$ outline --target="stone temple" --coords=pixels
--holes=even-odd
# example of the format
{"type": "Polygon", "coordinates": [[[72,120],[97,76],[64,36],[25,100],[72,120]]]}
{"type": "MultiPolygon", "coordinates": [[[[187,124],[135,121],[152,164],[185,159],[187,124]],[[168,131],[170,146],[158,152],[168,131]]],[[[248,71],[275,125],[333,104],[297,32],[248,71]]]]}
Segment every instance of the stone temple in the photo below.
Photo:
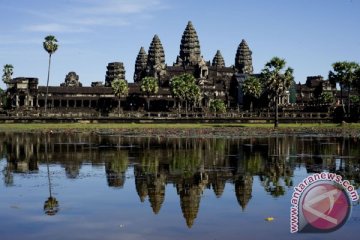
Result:
{"type": "MultiPolygon", "coordinates": [[[[121,107],[125,110],[141,111],[145,109],[146,99],[140,88],[142,78],[149,76],[154,77],[158,80],[159,90],[156,94],[152,94],[149,99],[150,103],[150,111],[175,111],[176,102],[169,89],[169,81],[175,76],[187,73],[193,75],[196,79],[196,83],[200,87],[202,96],[198,111],[207,111],[211,99],[222,99],[227,107],[234,108],[243,105],[243,95],[241,89],[241,84],[248,76],[253,74],[252,53],[246,41],[242,40],[234,54],[234,61],[231,66],[227,66],[220,50],[215,50],[213,60],[205,60],[201,53],[201,45],[194,25],[189,20],[181,38],[179,53],[173,64],[169,66],[165,61],[165,50],[158,35],[154,35],[147,52],[141,46],[136,59],[133,83],[128,83],[129,91],[127,96],[121,97],[121,107]]],[[[125,67],[122,62],[114,62],[107,65],[104,82],[94,82],[89,86],[83,86],[78,75],[74,72],[69,72],[61,86],[50,86],[48,90],[48,108],[50,112],[64,114],[74,112],[81,112],[93,114],[100,113],[105,116],[116,110],[118,102],[111,87],[111,82],[116,78],[125,80],[125,67]]],[[[44,108],[45,104],[46,86],[38,86],[38,78],[15,78],[8,85],[8,92],[10,107],[21,111],[25,110],[41,112],[44,108]]]]}

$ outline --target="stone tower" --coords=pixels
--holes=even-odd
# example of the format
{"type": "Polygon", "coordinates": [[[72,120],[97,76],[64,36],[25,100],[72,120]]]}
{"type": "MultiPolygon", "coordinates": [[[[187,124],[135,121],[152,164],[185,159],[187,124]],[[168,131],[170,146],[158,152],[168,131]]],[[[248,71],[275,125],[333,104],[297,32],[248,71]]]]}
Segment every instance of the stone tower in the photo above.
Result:
{"type": "Polygon", "coordinates": [[[122,62],[112,62],[107,65],[107,69],[105,79],[105,86],[110,87],[113,80],[117,78],[121,80],[125,80],[125,70],[124,66],[122,62]]]}
{"type": "Polygon", "coordinates": [[[213,59],[212,64],[212,66],[220,68],[223,67],[225,67],[225,62],[221,53],[220,50],[217,50],[216,54],[213,59]]]}
{"type": "Polygon", "coordinates": [[[165,56],[163,46],[157,34],[153,38],[149,48],[147,62],[146,72],[147,72],[146,76],[151,76],[160,79],[161,75],[162,76],[166,73],[165,56]]]}
{"type": "Polygon", "coordinates": [[[63,83],[59,86],[74,87],[82,87],[82,85],[80,81],[79,82],[79,77],[76,73],[76,72],[71,71],[73,72],[70,72],[66,75],[64,83],[63,83]]]}
{"type": "Polygon", "coordinates": [[[135,66],[134,78],[134,82],[139,82],[144,77],[146,73],[146,69],[147,65],[148,56],[143,47],[141,47],[136,59],[135,66]]]}
{"type": "Polygon", "coordinates": [[[175,65],[180,66],[196,66],[201,60],[201,54],[200,45],[197,33],[191,21],[189,21],[186,27],[182,36],[180,47],[180,52],[175,65]]]}
{"type": "Polygon", "coordinates": [[[252,56],[252,51],[250,50],[248,45],[246,41],[243,39],[239,45],[239,47],[238,47],[235,59],[235,68],[237,69],[238,73],[245,74],[251,74],[253,73],[252,56]]]}

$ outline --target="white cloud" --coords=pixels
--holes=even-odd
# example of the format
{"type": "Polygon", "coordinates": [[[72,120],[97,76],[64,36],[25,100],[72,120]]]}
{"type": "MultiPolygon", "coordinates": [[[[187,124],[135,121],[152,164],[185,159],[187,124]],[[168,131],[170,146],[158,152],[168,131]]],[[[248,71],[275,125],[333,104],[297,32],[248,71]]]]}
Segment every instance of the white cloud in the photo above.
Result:
{"type": "Polygon", "coordinates": [[[126,26],[130,24],[129,22],[120,18],[112,18],[98,17],[88,18],[84,17],[86,18],[81,18],[75,19],[70,23],[82,26],[126,26]]]}
{"type": "Polygon", "coordinates": [[[152,12],[166,8],[159,0],[80,0],[76,0],[70,9],[67,4],[64,4],[64,8],[44,12],[43,9],[25,9],[22,11],[35,17],[31,18],[39,21],[48,23],[43,24],[31,23],[23,29],[28,31],[35,32],[64,33],[88,32],[93,30],[98,26],[130,26],[133,22],[131,16],[137,17],[150,16],[152,12]]]}
{"type": "Polygon", "coordinates": [[[55,23],[50,23],[48,24],[38,24],[30,25],[25,28],[27,31],[36,32],[56,33],[75,32],[86,32],[90,30],[88,29],[74,25],[70,25],[55,23]]]}
{"type": "Polygon", "coordinates": [[[93,3],[92,6],[85,7],[79,11],[86,13],[94,15],[94,14],[98,15],[109,14],[137,14],[143,12],[152,10],[156,10],[157,8],[161,8],[160,1],[156,0],[135,0],[131,1],[127,0],[111,0],[105,1],[101,0],[97,1],[89,1],[93,3]]]}

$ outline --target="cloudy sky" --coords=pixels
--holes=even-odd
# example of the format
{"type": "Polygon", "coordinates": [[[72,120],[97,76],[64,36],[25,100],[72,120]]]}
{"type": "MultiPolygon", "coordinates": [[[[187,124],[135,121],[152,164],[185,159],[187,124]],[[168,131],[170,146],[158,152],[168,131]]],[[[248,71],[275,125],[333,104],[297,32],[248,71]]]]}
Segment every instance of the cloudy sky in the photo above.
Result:
{"type": "MultiPolygon", "coordinates": [[[[135,59],[141,46],[148,48],[154,34],[158,34],[165,49],[166,63],[171,66],[178,56],[181,36],[189,19],[193,22],[198,34],[201,46],[202,54],[206,60],[211,60],[218,49],[222,52],[227,66],[233,65],[236,50],[242,39],[246,39],[253,53],[254,72],[259,72],[267,61],[274,56],[285,58],[289,66],[294,67],[296,81],[304,82],[308,75],[327,75],[333,62],[345,60],[360,62],[360,33],[359,29],[360,15],[360,0],[210,0],[206,1],[198,0],[60,0],[53,1],[37,0],[0,0],[0,20],[1,24],[0,39],[0,65],[13,64],[15,77],[23,76],[38,77],[41,85],[45,85],[46,81],[48,54],[41,48],[44,37],[51,34],[56,36],[60,46],[53,58],[51,85],[60,85],[69,71],[76,71],[80,77],[80,81],[86,86],[95,81],[104,81],[107,62],[124,61],[128,81],[132,83],[135,59]]],[[[5,88],[1,82],[0,87],[5,88]]]]}

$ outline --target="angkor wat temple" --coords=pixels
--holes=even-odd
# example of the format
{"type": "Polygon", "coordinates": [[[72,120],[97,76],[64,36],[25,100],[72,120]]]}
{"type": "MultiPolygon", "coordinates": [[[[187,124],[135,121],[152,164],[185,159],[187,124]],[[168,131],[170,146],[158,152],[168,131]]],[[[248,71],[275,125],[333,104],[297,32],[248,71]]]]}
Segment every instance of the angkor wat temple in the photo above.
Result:
{"type": "MultiPolygon", "coordinates": [[[[250,75],[258,75],[253,73],[252,53],[246,41],[242,40],[237,49],[233,65],[227,67],[219,49],[212,60],[208,61],[203,58],[197,33],[192,23],[188,22],[181,39],[179,55],[171,67],[165,63],[165,52],[158,35],[154,35],[147,53],[142,46],[136,58],[133,83],[128,83],[129,91],[127,96],[121,98],[121,108],[126,111],[141,111],[145,109],[145,97],[140,88],[142,78],[149,76],[154,77],[158,80],[159,90],[156,94],[150,94],[149,99],[150,103],[149,110],[155,112],[168,112],[175,111],[175,100],[170,91],[169,82],[172,77],[187,73],[193,75],[202,92],[201,101],[196,111],[207,111],[211,99],[222,99],[229,109],[241,108],[245,102],[241,86],[243,81],[250,75]]],[[[75,72],[69,72],[61,86],[49,86],[48,91],[48,108],[50,114],[65,114],[73,112],[81,112],[89,114],[107,116],[111,113],[116,111],[118,104],[117,98],[114,93],[110,83],[116,78],[125,79],[125,68],[122,62],[113,62],[108,64],[104,83],[100,82],[94,82],[89,86],[83,86],[75,72]]],[[[8,85],[7,95],[9,108],[24,113],[41,113],[45,105],[46,86],[38,86],[38,78],[13,78],[8,85]]],[[[297,89],[301,102],[309,101],[309,87],[302,89],[299,83],[297,89]],[[308,94],[303,99],[304,91],[308,94]]],[[[280,103],[285,104],[289,103],[289,94],[280,98],[280,103]]],[[[329,90],[334,92],[334,87],[329,90]]]]}

